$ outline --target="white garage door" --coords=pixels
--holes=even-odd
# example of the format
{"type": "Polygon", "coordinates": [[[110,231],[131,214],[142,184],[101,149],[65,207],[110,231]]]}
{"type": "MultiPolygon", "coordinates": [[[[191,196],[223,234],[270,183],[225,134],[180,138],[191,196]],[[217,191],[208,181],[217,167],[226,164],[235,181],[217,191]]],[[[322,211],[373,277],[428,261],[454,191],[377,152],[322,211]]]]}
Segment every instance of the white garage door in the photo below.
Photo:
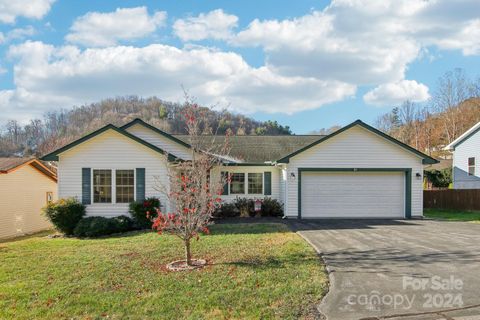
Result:
{"type": "Polygon", "coordinates": [[[405,210],[405,174],[401,172],[303,172],[301,179],[301,212],[302,218],[403,218],[405,210]]]}

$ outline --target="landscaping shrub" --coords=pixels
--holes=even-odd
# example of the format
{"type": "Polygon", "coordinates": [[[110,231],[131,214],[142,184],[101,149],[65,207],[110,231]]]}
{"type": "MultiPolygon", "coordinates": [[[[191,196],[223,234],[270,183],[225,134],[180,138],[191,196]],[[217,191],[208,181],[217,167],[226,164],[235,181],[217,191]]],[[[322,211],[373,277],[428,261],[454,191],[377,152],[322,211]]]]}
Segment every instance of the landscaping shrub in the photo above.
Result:
{"type": "MultiPolygon", "coordinates": [[[[253,217],[257,215],[255,211],[255,199],[237,197],[233,202],[223,203],[221,207],[217,211],[214,215],[214,217],[219,218],[242,217],[253,217]]],[[[283,204],[277,200],[269,197],[265,197],[264,199],[261,199],[262,203],[260,215],[263,217],[279,217],[283,216],[283,204]]]]}
{"type": "Polygon", "coordinates": [[[115,221],[117,232],[123,232],[130,231],[135,229],[134,221],[130,218],[128,216],[122,215],[121,216],[110,218],[115,221]]]}
{"type": "Polygon", "coordinates": [[[272,198],[266,197],[262,200],[262,204],[261,209],[262,209],[261,214],[262,217],[279,217],[283,216],[283,204],[281,203],[277,200],[272,198]]]}
{"type": "Polygon", "coordinates": [[[50,203],[43,209],[45,215],[55,227],[57,229],[67,235],[72,235],[74,230],[78,223],[82,218],[85,214],[85,206],[73,198],[69,198],[65,199],[59,199],[58,201],[50,203]]]}
{"type": "Polygon", "coordinates": [[[246,217],[250,216],[251,217],[255,216],[254,205],[254,201],[253,199],[243,198],[237,197],[234,202],[235,205],[240,212],[240,216],[242,217],[246,217]]]}
{"type": "Polygon", "coordinates": [[[240,211],[239,211],[234,203],[228,203],[224,202],[219,209],[215,212],[214,217],[221,218],[237,217],[240,216],[240,211]]]}
{"type": "Polygon", "coordinates": [[[74,235],[78,237],[96,237],[129,231],[133,229],[133,220],[126,216],[120,216],[118,217],[109,218],[103,217],[87,217],[80,220],[76,227],[74,231],[74,235]]]}
{"type": "Polygon", "coordinates": [[[160,209],[160,203],[159,199],[154,197],[150,197],[142,201],[131,202],[129,206],[129,213],[131,214],[135,227],[141,229],[149,229],[152,225],[152,221],[157,215],[156,209],[160,209]]]}

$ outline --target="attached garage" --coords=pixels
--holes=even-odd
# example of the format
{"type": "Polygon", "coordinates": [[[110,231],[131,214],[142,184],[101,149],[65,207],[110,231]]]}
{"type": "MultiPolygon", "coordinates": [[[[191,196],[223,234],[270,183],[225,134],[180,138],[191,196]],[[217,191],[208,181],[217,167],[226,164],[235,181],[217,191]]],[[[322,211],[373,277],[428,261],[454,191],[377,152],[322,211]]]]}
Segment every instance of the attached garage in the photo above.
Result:
{"type": "Polygon", "coordinates": [[[386,218],[401,219],[409,216],[410,209],[407,201],[407,194],[411,191],[406,188],[407,170],[385,171],[345,169],[341,171],[313,169],[300,170],[300,217],[305,218],[386,218]]]}
{"type": "Polygon", "coordinates": [[[360,121],[355,122],[292,153],[276,162],[284,171],[286,217],[303,219],[342,218],[360,219],[368,218],[406,219],[423,216],[423,165],[437,163],[435,159],[411,147],[360,121]]]}

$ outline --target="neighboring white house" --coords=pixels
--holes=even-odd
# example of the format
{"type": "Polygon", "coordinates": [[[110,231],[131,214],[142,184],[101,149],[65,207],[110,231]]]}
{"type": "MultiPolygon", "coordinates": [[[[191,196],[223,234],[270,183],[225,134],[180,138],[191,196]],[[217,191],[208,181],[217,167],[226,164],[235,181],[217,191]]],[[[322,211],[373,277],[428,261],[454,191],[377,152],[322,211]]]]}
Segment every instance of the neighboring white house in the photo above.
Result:
{"type": "Polygon", "coordinates": [[[26,158],[0,158],[0,238],[6,238],[13,237],[51,228],[52,226],[41,213],[41,209],[50,201],[56,200],[57,196],[57,185],[55,173],[49,168],[36,159],[26,158]]]}
{"type": "Polygon", "coordinates": [[[480,122],[479,122],[447,146],[445,149],[453,152],[453,167],[452,171],[453,177],[453,189],[480,189],[480,122]]]}
{"type": "MultiPolygon", "coordinates": [[[[423,165],[438,162],[434,159],[358,120],[328,136],[233,136],[231,140],[233,161],[212,170],[212,179],[229,173],[232,182],[224,189],[223,200],[229,201],[238,197],[260,198],[271,197],[283,202],[286,217],[303,218],[407,218],[423,215],[423,165]]],[[[78,140],[43,157],[44,161],[58,161],[59,197],[76,197],[87,205],[87,215],[115,216],[128,213],[128,202],[151,196],[158,196],[166,211],[171,206],[157,188],[159,184],[168,185],[165,172],[167,164],[162,156],[167,151],[170,161],[190,159],[190,149],[186,136],[171,135],[137,119],[122,127],[108,125],[78,140]]],[[[215,137],[215,141],[222,141],[223,137],[215,137]]]]}

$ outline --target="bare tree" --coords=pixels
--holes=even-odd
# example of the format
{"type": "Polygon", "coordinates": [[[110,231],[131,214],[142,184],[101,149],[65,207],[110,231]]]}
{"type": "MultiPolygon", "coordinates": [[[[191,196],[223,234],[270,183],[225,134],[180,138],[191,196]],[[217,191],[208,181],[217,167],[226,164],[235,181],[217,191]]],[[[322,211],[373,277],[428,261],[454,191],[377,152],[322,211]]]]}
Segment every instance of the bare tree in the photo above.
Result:
{"type": "Polygon", "coordinates": [[[475,94],[475,87],[462,69],[455,69],[454,71],[445,73],[438,81],[437,88],[432,97],[432,102],[436,112],[441,114],[442,123],[447,144],[453,141],[460,134],[459,125],[459,119],[461,116],[461,110],[457,107],[463,102],[475,94]]]}

